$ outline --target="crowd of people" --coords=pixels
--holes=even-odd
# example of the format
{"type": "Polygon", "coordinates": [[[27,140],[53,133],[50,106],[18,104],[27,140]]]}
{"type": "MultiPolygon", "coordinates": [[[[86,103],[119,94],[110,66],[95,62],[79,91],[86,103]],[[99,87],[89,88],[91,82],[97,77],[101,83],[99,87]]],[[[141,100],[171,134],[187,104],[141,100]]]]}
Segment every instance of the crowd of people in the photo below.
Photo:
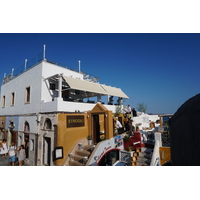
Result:
{"type": "Polygon", "coordinates": [[[0,147],[0,153],[1,157],[5,158],[6,160],[8,157],[8,161],[10,166],[14,166],[17,160],[19,166],[22,166],[23,164],[24,159],[26,158],[26,154],[25,150],[24,145],[22,145],[17,149],[15,144],[13,141],[9,147],[7,144],[7,140],[5,139],[3,139],[3,141],[0,147]]]}
{"type": "Polygon", "coordinates": [[[141,132],[140,131],[138,127],[133,126],[133,118],[131,118],[137,116],[137,113],[134,107],[133,110],[129,104],[123,111],[124,111],[124,128],[118,119],[117,116],[114,121],[115,123],[115,135],[119,134],[126,131],[126,132],[128,135],[129,136],[134,136],[135,131],[136,132],[139,132],[141,136],[141,141],[146,142],[147,140],[147,139],[146,135],[141,132]]]}

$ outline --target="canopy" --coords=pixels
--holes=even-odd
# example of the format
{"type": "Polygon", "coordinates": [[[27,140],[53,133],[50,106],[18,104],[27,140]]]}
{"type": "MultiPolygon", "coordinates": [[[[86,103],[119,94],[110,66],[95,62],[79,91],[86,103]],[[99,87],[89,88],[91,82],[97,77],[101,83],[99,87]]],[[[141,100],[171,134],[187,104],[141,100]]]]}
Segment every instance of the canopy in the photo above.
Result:
{"type": "Polygon", "coordinates": [[[108,95],[113,96],[125,98],[129,98],[120,88],[110,87],[112,86],[101,85],[107,93],[108,95]]]}
{"type": "Polygon", "coordinates": [[[66,81],[70,88],[83,91],[91,92],[103,95],[107,95],[119,97],[126,98],[130,98],[119,88],[117,88],[100,84],[98,83],[91,82],[84,80],[82,80],[65,76],[63,76],[63,79],[66,81]]]}
{"type": "Polygon", "coordinates": [[[84,80],[82,80],[74,78],[63,76],[64,80],[66,81],[70,88],[78,90],[92,92],[100,94],[107,95],[107,92],[103,89],[99,83],[95,83],[84,80]]]}

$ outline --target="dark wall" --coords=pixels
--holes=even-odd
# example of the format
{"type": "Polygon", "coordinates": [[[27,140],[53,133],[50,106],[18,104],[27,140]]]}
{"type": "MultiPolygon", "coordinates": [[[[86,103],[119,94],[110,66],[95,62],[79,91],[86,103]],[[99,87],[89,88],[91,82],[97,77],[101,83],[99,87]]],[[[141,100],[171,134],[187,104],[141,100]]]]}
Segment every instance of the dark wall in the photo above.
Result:
{"type": "Polygon", "coordinates": [[[200,166],[200,94],[197,94],[197,95],[191,98],[184,103],[171,118],[169,123],[170,127],[170,137],[171,155],[172,165],[177,166],[200,166]]]}

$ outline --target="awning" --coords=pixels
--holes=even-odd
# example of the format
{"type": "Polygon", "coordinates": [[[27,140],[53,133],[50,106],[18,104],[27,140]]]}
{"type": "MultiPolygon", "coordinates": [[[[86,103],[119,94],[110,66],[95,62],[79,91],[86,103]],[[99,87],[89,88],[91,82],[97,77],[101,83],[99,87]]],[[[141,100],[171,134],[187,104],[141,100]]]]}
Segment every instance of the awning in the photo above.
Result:
{"type": "Polygon", "coordinates": [[[101,85],[107,93],[107,95],[119,97],[125,98],[129,98],[120,88],[110,87],[112,86],[101,85]]]}
{"type": "Polygon", "coordinates": [[[71,89],[74,89],[84,91],[91,92],[104,95],[108,95],[106,91],[103,89],[99,83],[95,83],[84,80],[82,80],[78,79],[65,76],[63,76],[63,78],[67,83],[71,89]]]}
{"type": "Polygon", "coordinates": [[[63,78],[69,86],[72,89],[84,91],[91,92],[103,95],[107,95],[119,97],[126,98],[130,98],[119,88],[117,88],[100,84],[98,83],[91,82],[84,80],[82,80],[65,76],[63,76],[63,78]]]}

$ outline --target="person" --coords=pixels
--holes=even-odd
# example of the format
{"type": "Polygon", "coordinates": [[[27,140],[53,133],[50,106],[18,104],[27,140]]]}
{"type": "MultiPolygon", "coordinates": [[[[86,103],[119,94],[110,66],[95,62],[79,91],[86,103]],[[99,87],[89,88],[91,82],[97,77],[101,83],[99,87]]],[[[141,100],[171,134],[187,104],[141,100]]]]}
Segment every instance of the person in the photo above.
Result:
{"type": "Polygon", "coordinates": [[[14,142],[13,141],[10,147],[9,145],[8,153],[9,159],[8,160],[11,166],[14,166],[15,158],[16,151],[16,147],[14,142]]]}
{"type": "Polygon", "coordinates": [[[119,119],[117,117],[115,120],[115,134],[117,134],[122,127],[121,123],[117,120],[119,119]]]}
{"type": "Polygon", "coordinates": [[[124,98],[118,97],[117,104],[118,105],[122,105],[122,99],[124,98]]]}
{"type": "Polygon", "coordinates": [[[132,110],[133,117],[137,116],[137,113],[134,107],[132,110]]]}
{"type": "Polygon", "coordinates": [[[129,104],[125,110],[124,108],[125,113],[127,114],[131,114],[131,110],[132,111],[130,106],[129,104]]]}
{"type": "Polygon", "coordinates": [[[130,136],[133,136],[135,131],[135,127],[133,125],[133,120],[131,118],[128,123],[129,128],[129,132],[130,136]]]}
{"type": "Polygon", "coordinates": [[[24,145],[21,145],[19,148],[18,152],[18,156],[19,166],[22,166],[23,162],[26,157],[25,148],[24,150],[24,145]]]}
{"type": "Polygon", "coordinates": [[[125,117],[124,115],[124,126],[126,131],[129,131],[129,120],[126,115],[125,117]]]}
{"type": "Polygon", "coordinates": [[[130,106],[129,104],[125,110],[124,108],[125,114],[126,115],[130,118],[132,117],[132,110],[130,106]]]}
{"type": "Polygon", "coordinates": [[[139,133],[141,138],[141,143],[143,143],[143,136],[141,132],[140,131],[139,127],[137,126],[136,125],[136,129],[134,133],[134,134],[137,133],[139,133]]]}
{"type": "Polygon", "coordinates": [[[29,152],[29,139],[26,135],[25,140],[25,148],[26,158],[28,158],[29,152]]]}
{"type": "Polygon", "coordinates": [[[113,105],[113,96],[110,96],[109,99],[108,105],[113,105]]]}
{"type": "Polygon", "coordinates": [[[5,139],[3,139],[3,143],[1,145],[1,153],[0,153],[2,157],[6,157],[4,158],[6,159],[8,151],[8,147],[6,142],[8,141],[5,139]]]}

